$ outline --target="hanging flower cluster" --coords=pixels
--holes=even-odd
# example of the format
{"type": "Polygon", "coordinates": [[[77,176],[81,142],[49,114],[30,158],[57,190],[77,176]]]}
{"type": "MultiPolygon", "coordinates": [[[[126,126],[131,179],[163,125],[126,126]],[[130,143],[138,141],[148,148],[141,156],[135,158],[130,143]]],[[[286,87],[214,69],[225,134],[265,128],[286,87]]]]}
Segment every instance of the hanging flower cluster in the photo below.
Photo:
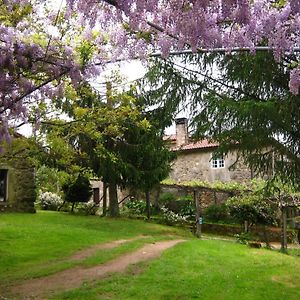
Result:
{"type": "MultiPolygon", "coordinates": [[[[195,52],[204,49],[224,48],[229,52],[233,47],[246,48],[255,53],[256,46],[267,46],[274,53],[274,57],[279,61],[286,53],[291,54],[295,49],[300,47],[300,0],[275,1],[271,0],[162,0],[101,0],[67,0],[68,9],[79,11],[82,15],[82,21],[91,26],[97,24],[109,33],[114,28],[111,40],[114,46],[113,53],[119,59],[121,54],[127,57],[150,53],[153,49],[160,50],[163,56],[167,56],[171,50],[191,49],[195,52]]],[[[298,94],[297,81],[297,70],[291,73],[291,90],[292,94],[298,94]]]]}

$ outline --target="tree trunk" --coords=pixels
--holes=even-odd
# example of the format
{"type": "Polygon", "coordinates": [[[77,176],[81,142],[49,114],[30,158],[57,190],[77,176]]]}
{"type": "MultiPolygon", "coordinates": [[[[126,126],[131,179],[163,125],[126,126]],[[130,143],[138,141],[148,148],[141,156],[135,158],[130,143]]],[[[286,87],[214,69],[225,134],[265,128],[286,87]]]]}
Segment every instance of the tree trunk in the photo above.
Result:
{"type": "Polygon", "coordinates": [[[62,204],[59,206],[57,210],[60,211],[65,204],[67,202],[64,200],[62,204]]]}
{"type": "Polygon", "coordinates": [[[264,240],[266,244],[267,248],[270,248],[270,246],[268,234],[266,225],[264,225],[263,228],[264,240]]]}
{"type": "Polygon", "coordinates": [[[249,224],[247,220],[245,220],[244,223],[244,232],[247,233],[248,233],[249,229],[249,224]]]}
{"type": "Polygon", "coordinates": [[[147,190],[145,194],[146,198],[146,210],[147,218],[149,221],[150,217],[150,192],[148,191],[147,190]]]}
{"type": "Polygon", "coordinates": [[[119,215],[119,208],[117,192],[117,186],[115,182],[110,182],[109,185],[109,213],[111,217],[118,217],[119,215]]]}
{"type": "Polygon", "coordinates": [[[71,211],[73,214],[74,210],[75,202],[73,202],[72,205],[71,211]]]}
{"type": "Polygon", "coordinates": [[[155,212],[159,212],[160,210],[159,199],[161,192],[161,188],[159,184],[157,188],[156,187],[156,191],[154,206],[155,212]]]}
{"type": "Polygon", "coordinates": [[[103,201],[102,212],[103,210],[102,215],[105,216],[106,216],[107,212],[107,183],[104,182],[103,185],[103,201]]]}

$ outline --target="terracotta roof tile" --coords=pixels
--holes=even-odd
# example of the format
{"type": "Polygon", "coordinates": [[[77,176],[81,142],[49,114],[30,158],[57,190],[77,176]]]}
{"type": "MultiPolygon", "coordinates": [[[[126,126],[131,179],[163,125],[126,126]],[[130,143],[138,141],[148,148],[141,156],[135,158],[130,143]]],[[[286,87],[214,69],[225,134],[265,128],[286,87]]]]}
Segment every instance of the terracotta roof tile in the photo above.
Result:
{"type": "Polygon", "coordinates": [[[176,141],[176,134],[171,134],[173,135],[167,135],[163,136],[163,140],[168,141],[176,141]]]}
{"type": "Polygon", "coordinates": [[[213,148],[219,146],[219,144],[215,142],[210,142],[209,140],[205,139],[203,139],[203,140],[192,142],[183,145],[179,147],[172,147],[172,150],[175,151],[181,151],[198,149],[202,149],[213,148]]]}

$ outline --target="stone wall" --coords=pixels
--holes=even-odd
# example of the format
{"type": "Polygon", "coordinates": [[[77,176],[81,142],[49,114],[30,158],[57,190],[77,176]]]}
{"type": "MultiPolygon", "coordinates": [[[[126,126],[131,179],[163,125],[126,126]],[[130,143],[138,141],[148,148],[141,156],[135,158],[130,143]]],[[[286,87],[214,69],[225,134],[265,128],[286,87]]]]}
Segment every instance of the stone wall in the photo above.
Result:
{"type": "MultiPolygon", "coordinates": [[[[215,189],[206,188],[202,187],[204,188],[197,188],[199,192],[199,196],[201,200],[201,209],[204,209],[213,204],[220,204],[225,202],[228,198],[233,196],[233,192],[222,191],[215,189]]],[[[191,189],[181,188],[176,185],[172,186],[173,185],[161,185],[160,187],[159,194],[157,194],[157,190],[153,190],[152,194],[153,200],[155,197],[158,198],[163,194],[166,193],[171,193],[178,199],[188,196],[189,196],[193,197],[193,193],[191,189]]],[[[155,200],[152,201],[155,202],[155,200]]]]}
{"type": "Polygon", "coordinates": [[[233,181],[238,182],[245,182],[251,179],[251,170],[245,166],[241,161],[235,164],[237,156],[235,152],[230,153],[224,157],[225,161],[225,168],[212,168],[211,161],[213,150],[207,149],[196,149],[187,151],[179,152],[177,157],[172,166],[172,170],[169,176],[171,179],[179,183],[186,181],[203,181],[212,182],[216,181],[227,182],[233,181]]]}
{"type": "MultiPolygon", "coordinates": [[[[256,239],[263,242],[281,242],[281,229],[276,227],[271,227],[253,226],[249,229],[249,233],[256,239]]],[[[204,223],[202,226],[202,231],[205,233],[209,233],[213,234],[229,236],[233,237],[237,234],[241,234],[244,230],[243,226],[224,224],[220,224],[204,223]]],[[[287,229],[287,237],[288,243],[297,243],[297,231],[293,229],[287,229]]]]}
{"type": "Polygon", "coordinates": [[[17,154],[13,154],[10,152],[6,153],[0,156],[0,169],[7,171],[6,194],[6,201],[0,203],[0,211],[30,212],[35,212],[34,203],[36,199],[35,176],[34,168],[27,156],[26,151],[17,154]]]}

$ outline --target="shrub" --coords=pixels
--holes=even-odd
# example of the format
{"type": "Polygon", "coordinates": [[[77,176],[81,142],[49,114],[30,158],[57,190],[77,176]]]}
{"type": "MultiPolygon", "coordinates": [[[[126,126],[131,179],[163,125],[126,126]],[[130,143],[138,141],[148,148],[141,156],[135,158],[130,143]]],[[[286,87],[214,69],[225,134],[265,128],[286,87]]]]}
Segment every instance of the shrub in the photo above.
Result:
{"type": "Polygon", "coordinates": [[[54,193],[50,192],[41,192],[39,195],[39,205],[41,209],[46,210],[52,210],[56,211],[63,203],[63,202],[62,198],[58,195],[54,193]]]}
{"type": "Polygon", "coordinates": [[[164,223],[164,224],[171,225],[180,224],[184,224],[187,220],[187,218],[178,214],[174,213],[173,211],[169,210],[165,207],[163,207],[161,208],[162,214],[162,219],[164,223]]]}
{"type": "Polygon", "coordinates": [[[269,225],[276,224],[276,219],[277,209],[276,205],[272,204],[271,202],[259,195],[251,194],[246,194],[241,197],[233,197],[227,200],[227,205],[229,209],[231,215],[237,222],[242,223],[245,221],[248,221],[250,225],[257,224],[269,225]]]}
{"type": "Polygon", "coordinates": [[[160,197],[159,202],[162,206],[163,207],[169,211],[171,211],[176,214],[189,219],[194,219],[195,217],[195,206],[193,201],[193,197],[189,195],[181,197],[178,199],[176,199],[175,195],[171,193],[165,193],[160,197]]]}
{"type": "Polygon", "coordinates": [[[86,215],[95,215],[99,209],[99,204],[94,204],[96,203],[92,200],[87,201],[89,202],[81,203],[78,208],[77,206],[77,211],[86,215]]]}
{"type": "Polygon", "coordinates": [[[75,203],[80,202],[88,202],[92,194],[92,191],[90,183],[88,178],[82,174],[79,174],[74,182],[74,180],[70,177],[68,181],[64,183],[62,187],[65,194],[65,200],[71,203],[72,203],[72,210],[73,212],[74,205],[75,203]]]}
{"type": "Polygon", "coordinates": [[[209,206],[204,210],[204,215],[207,220],[215,222],[227,220],[229,217],[229,210],[226,204],[213,204],[209,206]]]}
{"type": "Polygon", "coordinates": [[[175,195],[169,192],[165,193],[164,193],[160,196],[159,201],[159,203],[163,204],[163,205],[167,203],[168,202],[173,201],[177,200],[176,199],[175,195]]]}
{"type": "Polygon", "coordinates": [[[186,198],[188,199],[184,200],[181,200],[183,205],[182,206],[179,212],[180,215],[184,217],[185,217],[190,220],[194,220],[196,215],[196,210],[195,205],[193,199],[186,198]]]}
{"type": "Polygon", "coordinates": [[[132,199],[131,200],[126,202],[124,205],[124,206],[129,212],[131,214],[137,215],[144,214],[146,210],[146,202],[142,200],[132,199]]]}
{"type": "Polygon", "coordinates": [[[241,244],[248,244],[249,242],[250,241],[254,239],[252,234],[243,232],[243,233],[238,234],[234,235],[235,237],[237,242],[241,244]]]}

